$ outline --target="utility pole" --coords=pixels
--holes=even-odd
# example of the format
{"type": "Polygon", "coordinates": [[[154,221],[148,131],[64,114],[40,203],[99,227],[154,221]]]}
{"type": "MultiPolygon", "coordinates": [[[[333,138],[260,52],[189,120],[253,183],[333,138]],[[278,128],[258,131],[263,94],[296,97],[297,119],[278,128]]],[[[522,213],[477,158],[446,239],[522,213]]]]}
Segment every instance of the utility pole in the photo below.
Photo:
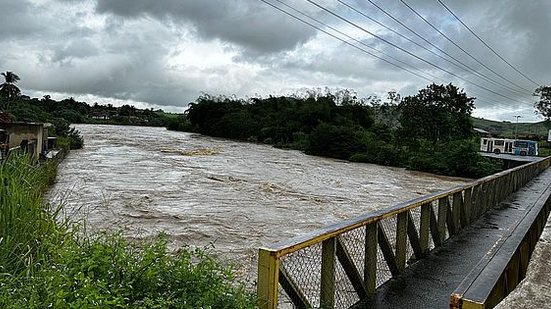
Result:
{"type": "Polygon", "coordinates": [[[519,115],[516,116],[514,116],[516,119],[515,134],[515,140],[517,140],[518,134],[518,119],[522,117],[519,115]]]}

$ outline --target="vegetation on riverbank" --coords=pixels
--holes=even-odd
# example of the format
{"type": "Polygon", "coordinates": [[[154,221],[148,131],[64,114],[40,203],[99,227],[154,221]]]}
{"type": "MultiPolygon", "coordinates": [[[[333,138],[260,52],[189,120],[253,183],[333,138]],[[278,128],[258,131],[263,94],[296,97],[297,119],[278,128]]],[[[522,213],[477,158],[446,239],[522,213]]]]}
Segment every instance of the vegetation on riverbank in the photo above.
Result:
{"type": "Polygon", "coordinates": [[[207,251],[185,247],[174,253],[168,253],[165,239],[161,236],[154,242],[131,243],[116,235],[101,235],[91,238],[78,231],[78,226],[59,219],[59,206],[44,204],[43,195],[55,178],[57,165],[53,162],[38,166],[32,165],[27,157],[12,156],[0,166],[0,260],[0,308],[117,307],[166,308],[254,308],[254,299],[235,278],[231,268],[220,263],[207,251]]]}
{"type": "Polygon", "coordinates": [[[496,121],[477,118],[473,118],[473,126],[487,131],[492,133],[492,135],[507,138],[514,138],[515,134],[520,139],[543,140],[547,140],[548,132],[549,128],[551,128],[551,121],[543,121],[535,123],[520,123],[516,124],[515,120],[509,121],[496,121]]]}
{"type": "Polygon", "coordinates": [[[68,125],[72,122],[65,117],[68,112],[65,110],[57,110],[55,106],[50,110],[44,109],[50,101],[58,103],[57,101],[50,100],[48,96],[44,97],[43,104],[36,104],[39,100],[20,95],[20,90],[15,84],[20,80],[19,76],[9,71],[1,74],[5,77],[5,82],[0,85],[0,121],[5,122],[31,122],[52,123],[54,126],[54,130],[48,130],[49,135],[57,137],[58,147],[64,149],[79,149],[83,147],[84,141],[80,134],[81,133],[68,125]]]}
{"type": "Polygon", "coordinates": [[[69,124],[74,123],[129,125],[166,126],[178,115],[169,114],[165,113],[161,110],[145,109],[139,109],[130,105],[124,105],[117,107],[110,104],[106,105],[95,104],[90,105],[85,102],[80,102],[71,97],[63,100],[55,100],[47,95],[40,99],[21,96],[14,98],[0,98],[0,109],[3,109],[19,121],[26,121],[49,122],[56,124],[62,122],[69,124]]]}
{"type": "Polygon", "coordinates": [[[403,98],[393,92],[389,93],[388,101],[383,103],[376,97],[360,99],[351,91],[341,90],[336,93],[309,91],[305,96],[277,97],[241,99],[203,95],[194,102],[184,114],[168,114],[160,110],[138,109],[133,106],[92,105],[69,98],[57,102],[47,95],[40,99],[14,94],[0,97],[0,106],[18,121],[53,122],[60,144],[72,149],[82,147],[83,141],[78,132],[69,128],[69,123],[89,123],[164,126],[171,130],[197,132],[207,135],[271,144],[275,146],[302,150],[309,154],[362,162],[404,167],[424,171],[454,176],[481,177],[501,170],[498,165],[478,155],[478,141],[472,134],[472,122],[471,113],[474,108],[474,98],[468,98],[463,91],[452,85],[441,85],[431,84],[416,95],[403,98]]]}
{"type": "Polygon", "coordinates": [[[390,93],[388,102],[382,103],[374,98],[358,99],[352,92],[344,91],[336,93],[314,93],[306,96],[255,98],[246,100],[204,95],[191,104],[185,118],[180,118],[182,130],[189,130],[207,135],[271,144],[275,146],[302,150],[309,154],[361,162],[404,167],[441,174],[477,178],[497,172],[501,167],[478,154],[479,143],[472,132],[471,114],[475,101],[453,85],[439,85],[431,84],[416,95],[401,99],[394,93],[390,93]]]}

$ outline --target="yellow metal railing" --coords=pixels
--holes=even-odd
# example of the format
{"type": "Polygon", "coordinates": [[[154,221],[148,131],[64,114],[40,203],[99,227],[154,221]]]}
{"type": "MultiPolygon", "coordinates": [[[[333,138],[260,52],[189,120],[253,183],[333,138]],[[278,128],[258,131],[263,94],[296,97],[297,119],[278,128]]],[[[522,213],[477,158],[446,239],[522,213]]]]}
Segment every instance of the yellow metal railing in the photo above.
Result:
{"type": "Polygon", "coordinates": [[[479,262],[468,274],[451,295],[449,302],[449,308],[457,309],[478,308],[493,308],[500,302],[525,278],[532,253],[535,249],[551,211],[551,186],[545,181],[545,185],[532,186],[530,194],[535,198],[525,200],[524,207],[524,216],[498,240],[479,262]]]}
{"type": "Polygon", "coordinates": [[[452,189],[415,199],[389,208],[325,227],[309,233],[259,249],[257,292],[260,308],[274,308],[288,306],[299,308],[347,308],[366,300],[376,289],[390,278],[399,275],[412,262],[422,257],[483,214],[493,206],[502,201],[544,170],[549,167],[551,158],[547,158],[492,175],[452,189]]]}

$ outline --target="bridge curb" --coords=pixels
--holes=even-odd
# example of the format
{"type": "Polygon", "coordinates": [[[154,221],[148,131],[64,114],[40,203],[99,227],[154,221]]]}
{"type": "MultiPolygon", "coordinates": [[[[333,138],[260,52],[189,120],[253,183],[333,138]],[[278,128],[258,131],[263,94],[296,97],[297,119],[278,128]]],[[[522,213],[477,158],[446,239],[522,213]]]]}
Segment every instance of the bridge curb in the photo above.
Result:
{"type": "Polygon", "coordinates": [[[455,309],[486,308],[493,308],[515,288],[526,275],[529,261],[544,227],[551,210],[551,183],[548,183],[542,190],[538,191],[540,197],[528,208],[524,217],[519,220],[518,224],[510,228],[496,243],[467,276],[450,296],[449,307],[455,309]]]}

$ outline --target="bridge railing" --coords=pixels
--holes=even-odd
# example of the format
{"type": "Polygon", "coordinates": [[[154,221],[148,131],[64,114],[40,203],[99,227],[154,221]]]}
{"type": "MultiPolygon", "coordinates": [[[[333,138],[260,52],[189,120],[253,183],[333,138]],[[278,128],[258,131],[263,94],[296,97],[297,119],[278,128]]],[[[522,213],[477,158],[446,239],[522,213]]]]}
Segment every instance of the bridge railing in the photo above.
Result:
{"type": "Polygon", "coordinates": [[[377,288],[388,280],[404,271],[409,264],[421,258],[482,215],[494,205],[502,201],[548,167],[551,159],[547,158],[492,175],[455,188],[408,201],[377,212],[367,214],[342,222],[284,241],[259,249],[257,292],[260,308],[294,307],[299,308],[325,307],[332,308],[346,308],[351,307],[369,298],[377,288]]]}

